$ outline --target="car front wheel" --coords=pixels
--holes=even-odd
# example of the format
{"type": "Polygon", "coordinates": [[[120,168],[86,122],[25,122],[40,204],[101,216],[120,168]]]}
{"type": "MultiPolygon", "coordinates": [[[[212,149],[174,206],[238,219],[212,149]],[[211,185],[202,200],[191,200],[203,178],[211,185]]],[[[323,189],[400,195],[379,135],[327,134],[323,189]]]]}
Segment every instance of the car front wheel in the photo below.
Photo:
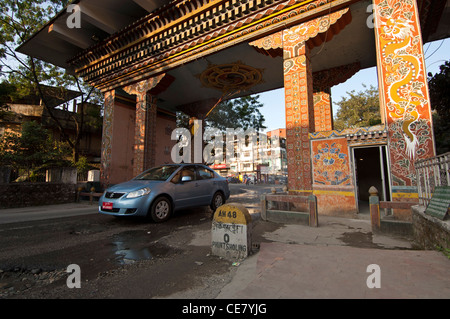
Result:
{"type": "Polygon", "coordinates": [[[152,203],[152,205],[150,211],[150,216],[154,222],[160,223],[161,222],[167,221],[170,217],[172,213],[172,206],[171,202],[167,197],[163,196],[158,198],[152,203]]]}
{"type": "Polygon", "coordinates": [[[216,211],[217,208],[221,206],[225,203],[225,201],[224,197],[221,192],[216,192],[214,195],[210,206],[213,211],[216,211]]]}

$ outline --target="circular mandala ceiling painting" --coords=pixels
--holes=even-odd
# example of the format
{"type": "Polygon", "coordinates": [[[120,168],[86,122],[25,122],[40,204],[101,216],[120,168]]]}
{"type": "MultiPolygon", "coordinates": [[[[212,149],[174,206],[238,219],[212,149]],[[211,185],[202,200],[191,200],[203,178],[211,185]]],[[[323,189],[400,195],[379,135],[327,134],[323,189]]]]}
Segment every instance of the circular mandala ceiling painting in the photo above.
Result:
{"type": "Polygon", "coordinates": [[[240,62],[235,62],[235,63],[216,65],[210,65],[205,71],[200,74],[200,80],[203,86],[220,90],[226,93],[239,90],[242,91],[246,90],[255,85],[262,82],[262,71],[258,69],[245,65],[240,62]]]}

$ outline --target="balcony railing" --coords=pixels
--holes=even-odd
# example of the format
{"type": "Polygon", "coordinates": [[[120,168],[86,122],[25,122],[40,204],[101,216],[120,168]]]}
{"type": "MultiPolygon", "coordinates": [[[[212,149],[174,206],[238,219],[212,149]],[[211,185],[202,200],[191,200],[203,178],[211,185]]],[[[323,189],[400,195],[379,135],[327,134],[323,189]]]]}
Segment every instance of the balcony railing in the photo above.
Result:
{"type": "Polygon", "coordinates": [[[450,152],[438,156],[418,161],[415,164],[419,199],[420,205],[427,206],[430,201],[436,186],[450,186],[450,152]]]}

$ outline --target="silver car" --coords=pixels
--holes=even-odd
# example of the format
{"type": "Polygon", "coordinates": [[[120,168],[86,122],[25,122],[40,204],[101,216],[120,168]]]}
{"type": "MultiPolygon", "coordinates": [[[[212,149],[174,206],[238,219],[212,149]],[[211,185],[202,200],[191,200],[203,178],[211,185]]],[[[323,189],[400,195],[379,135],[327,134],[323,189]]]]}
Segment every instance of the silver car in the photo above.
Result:
{"type": "Polygon", "coordinates": [[[152,168],[129,181],[109,187],[99,199],[99,213],[118,216],[149,216],[156,222],[163,222],[169,219],[172,213],[176,210],[192,207],[203,206],[210,206],[213,211],[226,202],[230,195],[227,180],[205,165],[197,164],[169,164],[152,168]]]}

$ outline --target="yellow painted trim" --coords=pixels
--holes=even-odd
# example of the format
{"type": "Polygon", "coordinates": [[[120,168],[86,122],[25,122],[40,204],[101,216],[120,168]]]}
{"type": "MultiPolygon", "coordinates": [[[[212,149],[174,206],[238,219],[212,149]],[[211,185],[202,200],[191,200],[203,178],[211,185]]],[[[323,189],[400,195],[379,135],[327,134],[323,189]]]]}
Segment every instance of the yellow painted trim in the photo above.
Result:
{"type": "Polygon", "coordinates": [[[418,193],[392,193],[392,197],[395,198],[411,198],[418,199],[419,197],[418,193]]]}
{"type": "Polygon", "coordinates": [[[348,191],[339,191],[321,190],[314,190],[313,193],[315,195],[319,195],[317,194],[324,195],[332,195],[349,196],[353,197],[355,196],[354,192],[348,191]]]}
{"type": "MultiPolygon", "coordinates": [[[[286,12],[314,1],[315,0],[307,0],[290,7],[281,10],[268,16],[241,27],[219,36],[215,38],[201,43],[193,47],[177,53],[166,58],[153,63],[147,66],[142,67],[137,69],[132,72],[126,74],[108,81],[102,83],[101,86],[131,75],[144,69],[152,68],[150,67],[164,62],[175,57],[179,56],[203,46],[216,41],[222,38],[250,27],[254,25],[269,19],[277,16],[286,12]]],[[[78,73],[80,69],[81,71],[87,67],[83,67],[75,71],[78,73]]],[[[98,60],[100,61],[108,57],[105,57],[98,60]]],[[[89,66],[93,63],[97,63],[97,61],[93,61],[89,66]]],[[[99,85],[95,87],[99,89],[99,85]]],[[[257,30],[253,32],[261,31],[257,30]]]]}
{"type": "Polygon", "coordinates": [[[288,190],[291,192],[307,192],[311,193],[315,195],[330,195],[349,196],[354,197],[354,192],[350,191],[341,191],[323,190],[288,190]]]}
{"type": "Polygon", "coordinates": [[[237,224],[248,225],[251,221],[251,217],[247,209],[242,204],[234,203],[228,203],[230,204],[225,204],[217,208],[214,214],[213,221],[228,224],[237,224]]]}

